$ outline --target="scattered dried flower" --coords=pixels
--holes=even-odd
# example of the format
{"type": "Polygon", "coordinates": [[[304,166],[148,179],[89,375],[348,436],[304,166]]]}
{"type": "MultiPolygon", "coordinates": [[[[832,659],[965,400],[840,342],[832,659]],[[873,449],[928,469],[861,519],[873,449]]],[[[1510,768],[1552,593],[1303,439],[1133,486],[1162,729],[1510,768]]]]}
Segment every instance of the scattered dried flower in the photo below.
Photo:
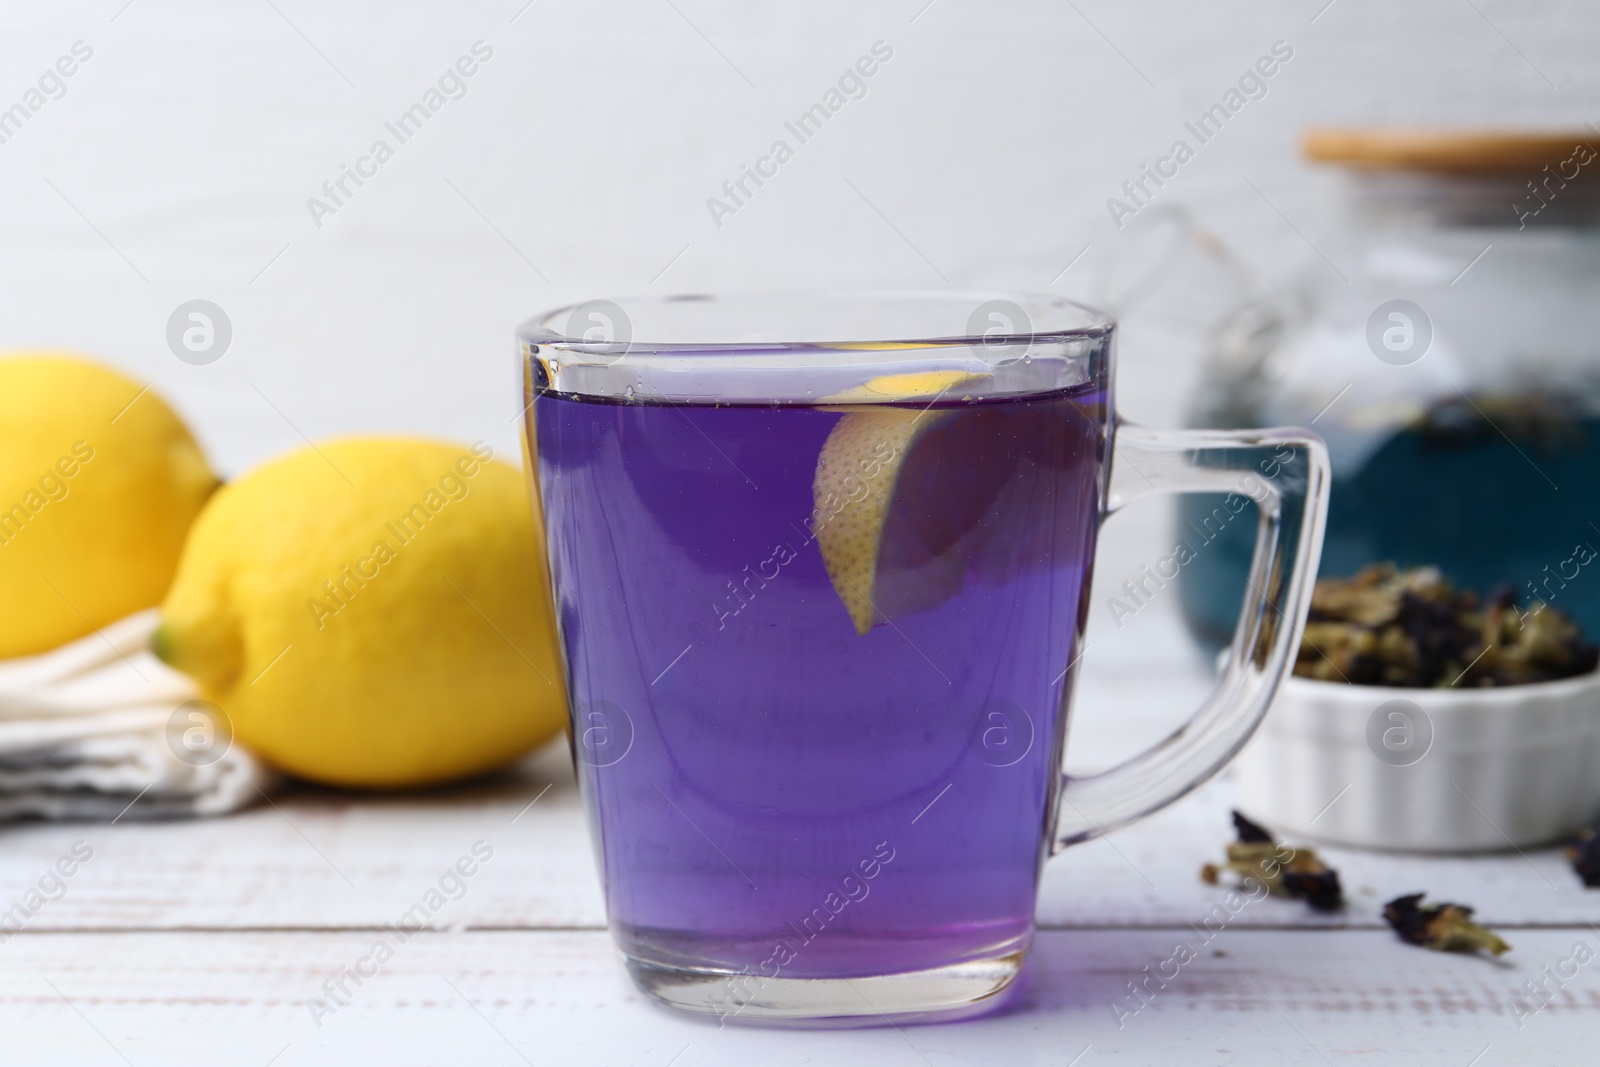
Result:
{"type": "Polygon", "coordinates": [[[1472,953],[1482,950],[1499,957],[1511,947],[1490,930],[1471,922],[1474,908],[1452,903],[1424,906],[1419,903],[1427,894],[1418,893],[1399,897],[1385,905],[1383,916],[1403,941],[1434,950],[1472,953]]]}
{"type": "Polygon", "coordinates": [[[1580,830],[1567,844],[1566,855],[1573,868],[1586,887],[1595,888],[1600,887],[1600,836],[1593,828],[1580,830]]]}
{"type": "Polygon", "coordinates": [[[1264,828],[1253,822],[1236,810],[1231,813],[1238,843],[1248,844],[1273,843],[1272,835],[1264,828]]]}
{"type": "Polygon", "coordinates": [[[1276,844],[1266,830],[1235,811],[1232,815],[1238,841],[1227,846],[1227,860],[1223,865],[1205,864],[1199,873],[1206,884],[1217,884],[1222,871],[1231,871],[1247,883],[1252,880],[1264,884],[1272,894],[1306,901],[1309,906],[1318,911],[1335,911],[1343,907],[1344,902],[1337,872],[1327,866],[1309,849],[1297,850],[1276,844]]]}

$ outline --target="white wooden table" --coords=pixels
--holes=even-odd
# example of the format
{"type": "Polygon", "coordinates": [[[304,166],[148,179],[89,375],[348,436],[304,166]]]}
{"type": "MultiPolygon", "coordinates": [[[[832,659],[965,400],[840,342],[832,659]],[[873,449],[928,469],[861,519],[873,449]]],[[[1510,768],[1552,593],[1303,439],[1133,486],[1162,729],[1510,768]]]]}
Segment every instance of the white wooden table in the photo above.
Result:
{"type": "MultiPolygon", "coordinates": [[[[1207,943],[1196,929],[1224,893],[1199,881],[1196,870],[1229,840],[1230,783],[1224,778],[1148,822],[1055,859],[1044,878],[1037,939],[1024,993],[1007,1013],[955,1025],[834,1031],[733,1028],[672,1016],[632,990],[606,934],[594,865],[564,745],[558,742],[503,778],[423,795],[361,797],[301,787],[240,816],[210,821],[102,826],[29,825],[0,831],[0,900],[8,908],[80,839],[94,854],[0,951],[0,1043],[4,1063],[291,1066],[303,1064],[605,1064],[684,1067],[717,1064],[1260,1064],[1403,1063],[1409,1066],[1592,1063],[1600,1021],[1600,962],[1590,963],[1537,1015],[1518,1021],[1505,1002],[1583,941],[1600,948],[1600,892],[1583,890],[1556,850],[1472,858],[1420,859],[1327,848],[1351,899],[1345,915],[1317,916],[1300,903],[1270,898],[1247,906],[1207,943]],[[1471,904],[1515,946],[1503,962],[1428,952],[1399,942],[1378,916],[1383,901],[1419,889],[1471,904]],[[464,890],[360,986],[347,976],[342,1008],[323,986],[366,957],[392,924],[479,840],[494,850],[464,890]],[[1134,1015],[1127,985],[1167,960],[1181,941],[1198,956],[1134,1015]],[[315,998],[336,1009],[314,1019],[315,998]]],[[[1108,759],[1160,731],[1206,684],[1201,668],[1175,658],[1153,673],[1137,652],[1143,641],[1105,642],[1081,689],[1073,755],[1108,759]]]]}

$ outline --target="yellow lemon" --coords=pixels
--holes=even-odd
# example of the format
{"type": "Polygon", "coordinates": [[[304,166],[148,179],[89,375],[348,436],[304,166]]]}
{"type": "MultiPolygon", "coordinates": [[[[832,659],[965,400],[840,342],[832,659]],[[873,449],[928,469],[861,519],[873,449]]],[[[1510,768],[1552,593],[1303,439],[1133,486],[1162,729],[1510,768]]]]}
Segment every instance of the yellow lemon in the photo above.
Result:
{"type": "MultiPolygon", "coordinates": [[[[813,483],[817,543],[830,579],[858,634],[866,634],[876,621],[948,593],[947,583],[931,579],[925,567],[917,582],[895,585],[893,575],[909,568],[882,568],[886,528],[908,458],[927,433],[952,419],[956,410],[931,406],[954,389],[982,379],[985,375],[951,370],[881,376],[828,399],[853,403],[826,406],[846,413],[830,432],[819,457],[813,483]],[[924,401],[928,403],[890,406],[909,401],[924,401]]],[[[890,539],[891,548],[905,543],[903,539],[890,539]]]]}
{"type": "Polygon", "coordinates": [[[492,457],[492,448],[412,439],[371,437],[335,440],[270,461],[220,490],[197,521],[163,612],[155,648],[165,661],[190,675],[229,718],[235,737],[282,770],[322,782],[357,787],[414,786],[468,776],[505,764],[559,732],[565,721],[564,689],[540,530],[521,471],[492,457]]]}
{"type": "Polygon", "coordinates": [[[0,604],[0,658],[44,652],[161,601],[170,584],[190,525],[218,483],[193,437],[172,410],[147,387],[86,359],[57,351],[0,352],[0,604]]]}

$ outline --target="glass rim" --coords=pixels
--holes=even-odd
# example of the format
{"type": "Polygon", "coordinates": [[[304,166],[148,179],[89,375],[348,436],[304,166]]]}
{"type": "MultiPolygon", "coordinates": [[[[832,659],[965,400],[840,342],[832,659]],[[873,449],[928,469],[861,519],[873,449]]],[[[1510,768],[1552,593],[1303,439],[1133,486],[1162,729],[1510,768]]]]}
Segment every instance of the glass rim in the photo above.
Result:
{"type": "Polygon", "coordinates": [[[807,351],[856,352],[867,361],[888,349],[969,347],[974,346],[1009,347],[1105,337],[1117,323],[1112,315],[1060,296],[1010,290],[840,289],[650,295],[569,303],[524,320],[515,331],[520,343],[618,359],[654,355],[672,356],[736,352],[755,357],[807,351]],[[802,307],[843,309],[894,303],[960,310],[1006,303],[1024,313],[1026,328],[982,331],[929,328],[880,332],[856,329],[831,331],[823,326],[767,337],[718,336],[715,308],[763,303],[798,313],[802,307]],[[591,308],[623,310],[630,306],[641,309],[705,309],[704,336],[635,336],[598,338],[569,332],[572,313],[591,308]],[[564,315],[570,323],[565,329],[553,327],[564,315]],[[1026,314],[1029,307],[1043,310],[1043,315],[1026,314]]]}

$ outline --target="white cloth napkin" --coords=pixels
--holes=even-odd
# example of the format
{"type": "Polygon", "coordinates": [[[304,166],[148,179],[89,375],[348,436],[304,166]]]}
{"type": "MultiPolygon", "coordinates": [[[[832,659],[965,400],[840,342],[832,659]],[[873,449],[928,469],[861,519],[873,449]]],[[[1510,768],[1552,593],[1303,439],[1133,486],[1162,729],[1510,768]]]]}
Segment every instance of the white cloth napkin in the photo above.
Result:
{"type": "Polygon", "coordinates": [[[223,814],[259,801],[278,777],[230,737],[228,727],[212,728],[202,705],[181,707],[200,697],[192,681],[159,661],[149,647],[159,614],[153,609],[133,615],[79,640],[39,656],[0,661],[0,821],[31,817],[60,820],[153,819],[223,814]]]}

